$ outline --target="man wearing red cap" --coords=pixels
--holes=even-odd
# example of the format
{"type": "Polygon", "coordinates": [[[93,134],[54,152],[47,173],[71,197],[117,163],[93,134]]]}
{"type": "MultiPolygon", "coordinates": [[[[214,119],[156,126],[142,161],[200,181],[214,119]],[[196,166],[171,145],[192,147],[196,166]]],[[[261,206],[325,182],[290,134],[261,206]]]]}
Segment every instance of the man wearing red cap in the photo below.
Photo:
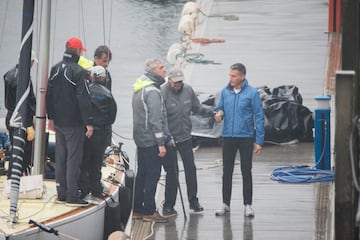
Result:
{"type": "Polygon", "coordinates": [[[78,183],[80,174],[80,167],[83,156],[83,151],[84,135],[89,138],[91,137],[93,130],[90,113],[91,107],[91,103],[90,94],[87,81],[88,77],[87,71],[77,64],[82,52],[86,51],[80,39],[73,37],[66,41],[66,50],[63,56],[63,60],[52,67],[49,78],[46,99],[46,105],[48,117],[48,128],[56,132],[55,161],[55,171],[57,191],[58,196],[57,203],[65,203],[69,206],[85,206],[89,204],[85,201],[80,199],[78,183]]]}
{"type": "MultiPolygon", "coordinates": [[[[73,37],[69,39],[68,39],[66,43],[66,48],[69,49],[80,49],[82,51],[87,51],[87,49],[83,47],[82,41],[79,38],[73,37]]],[[[81,55],[82,54],[78,55],[81,56],[81,55]]]]}

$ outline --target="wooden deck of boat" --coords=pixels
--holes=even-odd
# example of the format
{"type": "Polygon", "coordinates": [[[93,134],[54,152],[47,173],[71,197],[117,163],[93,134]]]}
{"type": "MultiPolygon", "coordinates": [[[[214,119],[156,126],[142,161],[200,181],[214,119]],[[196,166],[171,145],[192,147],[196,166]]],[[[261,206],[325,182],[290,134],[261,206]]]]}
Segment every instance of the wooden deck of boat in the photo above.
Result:
{"type": "MultiPolygon", "coordinates": [[[[44,180],[44,193],[40,199],[33,199],[19,198],[18,203],[18,209],[17,213],[18,219],[17,223],[13,224],[10,220],[9,212],[10,206],[10,200],[3,194],[4,192],[5,182],[7,178],[6,176],[0,176],[0,211],[1,215],[0,220],[0,239],[5,236],[17,235],[29,230],[34,227],[32,224],[28,224],[30,219],[39,223],[48,224],[51,226],[56,222],[66,219],[70,219],[77,215],[85,215],[90,213],[88,212],[95,212],[105,208],[106,203],[103,201],[98,205],[90,205],[86,207],[70,207],[64,204],[56,203],[57,196],[55,180],[49,179],[44,180]]],[[[116,179],[121,180],[122,174],[120,171],[113,170],[117,167],[115,164],[108,164],[110,165],[102,168],[102,173],[105,179],[106,177],[116,173],[116,179]]],[[[117,186],[106,181],[102,183],[107,189],[108,192],[112,194],[117,190],[117,186]]],[[[71,236],[75,239],[80,239],[85,234],[80,231],[77,232],[78,236],[71,236]]],[[[47,233],[48,235],[47,239],[58,239],[57,236],[47,233]]]]}
{"type": "MultiPolygon", "coordinates": [[[[308,1],[286,0],[275,0],[271,1],[261,0],[243,1],[216,0],[212,1],[200,1],[202,10],[209,14],[209,18],[201,18],[202,23],[197,26],[196,37],[224,39],[224,43],[212,43],[207,45],[193,44],[193,52],[202,52],[205,58],[222,64],[186,64],[185,69],[185,80],[190,83],[197,92],[216,93],[227,83],[229,66],[236,62],[243,62],[248,68],[248,75],[251,85],[256,87],[266,85],[270,87],[293,84],[299,88],[304,100],[304,104],[313,111],[315,107],[314,96],[323,94],[330,87],[325,84],[325,71],[334,71],[335,64],[326,66],[328,46],[327,23],[327,1],[323,0],[308,1]]],[[[253,184],[254,188],[253,203],[255,218],[251,220],[243,217],[242,182],[238,157],[234,172],[231,214],[223,217],[215,217],[215,210],[222,205],[222,165],[221,146],[202,146],[195,153],[198,183],[198,197],[205,210],[200,214],[192,214],[189,209],[183,171],[180,175],[180,183],[184,200],[187,218],[185,220],[179,194],[175,208],[179,215],[167,223],[149,224],[138,220],[133,222],[133,239],[180,240],[238,239],[249,240],[283,240],[288,239],[301,240],[314,239],[319,240],[332,239],[333,182],[294,184],[277,182],[270,179],[271,171],[278,166],[304,164],[314,167],[314,151],[312,143],[300,143],[289,145],[266,145],[261,155],[254,156],[253,167],[253,184]]],[[[163,197],[164,178],[159,183],[157,198],[160,214],[163,197]]]]}

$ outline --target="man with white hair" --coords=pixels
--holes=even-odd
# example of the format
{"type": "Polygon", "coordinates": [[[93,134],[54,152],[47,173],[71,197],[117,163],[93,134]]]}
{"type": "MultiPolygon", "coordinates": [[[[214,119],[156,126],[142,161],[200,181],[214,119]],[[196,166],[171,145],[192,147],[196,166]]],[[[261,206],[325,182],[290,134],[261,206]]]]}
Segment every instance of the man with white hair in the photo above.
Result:
{"type": "Polygon", "coordinates": [[[144,221],[167,222],[167,220],[156,211],[155,196],[157,184],[160,177],[162,159],[166,154],[165,144],[168,133],[167,127],[166,110],[164,104],[163,98],[160,91],[160,87],[165,81],[164,77],[166,73],[164,63],[159,59],[154,58],[146,60],[145,65],[145,73],[137,79],[133,86],[134,93],[132,98],[133,120],[133,136],[137,149],[137,156],[138,168],[135,183],[134,208],[133,219],[143,219],[144,221]]]}
{"type": "Polygon", "coordinates": [[[93,129],[93,135],[89,138],[85,138],[84,147],[83,160],[82,162],[79,186],[83,197],[86,196],[85,200],[90,203],[97,204],[103,199],[103,187],[101,184],[101,172],[102,162],[105,150],[108,145],[107,142],[108,134],[109,130],[116,119],[117,107],[116,103],[110,91],[106,86],[106,71],[104,67],[100,66],[94,66],[87,70],[90,72],[90,82],[89,87],[91,99],[91,114],[93,129]]]}

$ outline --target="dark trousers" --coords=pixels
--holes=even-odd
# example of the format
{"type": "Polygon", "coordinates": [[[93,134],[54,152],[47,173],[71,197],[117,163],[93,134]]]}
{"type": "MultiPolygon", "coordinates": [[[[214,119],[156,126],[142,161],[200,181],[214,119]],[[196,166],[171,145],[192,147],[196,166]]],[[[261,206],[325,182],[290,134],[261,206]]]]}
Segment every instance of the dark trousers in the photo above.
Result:
{"type": "Polygon", "coordinates": [[[141,213],[145,215],[151,215],[156,211],[155,195],[158,181],[160,177],[161,169],[161,165],[162,159],[158,156],[159,152],[157,144],[155,146],[143,148],[139,147],[137,149],[137,157],[138,167],[135,182],[134,210],[134,212],[141,213]]]}
{"type": "Polygon", "coordinates": [[[165,198],[164,207],[173,208],[175,204],[177,195],[178,177],[179,173],[178,171],[178,167],[177,150],[181,157],[183,163],[184,169],[187,188],[187,192],[190,205],[194,203],[198,202],[197,193],[197,177],[196,168],[194,160],[194,156],[192,148],[192,144],[191,139],[180,143],[176,143],[176,147],[167,147],[167,152],[166,157],[163,161],[163,165],[166,172],[165,198]]]}
{"type": "Polygon", "coordinates": [[[61,127],[55,126],[56,132],[55,159],[55,171],[57,191],[59,198],[66,198],[66,201],[75,201],[79,199],[78,190],[79,189],[78,184],[80,173],[80,168],[83,157],[83,145],[85,137],[85,133],[84,126],[72,127],[61,127]]]}
{"type": "Polygon", "coordinates": [[[240,153],[240,163],[243,182],[243,201],[244,205],[252,204],[252,196],[253,192],[252,179],[252,164],[253,146],[254,142],[253,138],[223,138],[223,175],[222,179],[223,181],[222,188],[223,202],[229,206],[230,206],[231,197],[232,189],[232,181],[234,166],[235,158],[238,149],[240,153]]]}
{"type": "Polygon", "coordinates": [[[83,197],[89,193],[96,197],[102,197],[103,187],[101,183],[101,170],[102,164],[104,157],[104,153],[107,146],[108,134],[106,129],[94,129],[93,134],[90,138],[85,138],[84,147],[83,160],[81,166],[81,170],[79,186],[81,190],[83,197]]]}

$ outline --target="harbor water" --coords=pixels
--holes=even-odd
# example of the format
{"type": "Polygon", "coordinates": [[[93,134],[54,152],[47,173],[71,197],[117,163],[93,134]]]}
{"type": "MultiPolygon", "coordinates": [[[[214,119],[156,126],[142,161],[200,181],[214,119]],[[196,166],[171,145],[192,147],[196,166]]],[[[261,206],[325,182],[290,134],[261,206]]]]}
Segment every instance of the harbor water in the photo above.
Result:
{"type": "MultiPolygon", "coordinates": [[[[109,46],[113,54],[113,58],[108,68],[112,76],[113,82],[113,94],[116,100],[118,107],[117,119],[113,127],[115,134],[113,139],[117,142],[121,141],[125,143],[125,148],[132,160],[136,149],[132,139],[132,112],[131,107],[132,85],[136,78],[144,72],[144,63],[146,59],[155,57],[165,59],[169,46],[175,42],[179,42],[180,37],[177,31],[177,27],[182,7],[185,1],[162,0],[157,1],[135,0],[117,0],[107,1],[89,0],[83,1],[63,0],[52,1],[50,48],[49,50],[50,58],[49,68],[62,59],[66,40],[73,36],[81,37],[87,50],[84,56],[93,60],[93,53],[97,46],[105,44],[109,46]],[[102,9],[104,1],[104,12],[102,9]]],[[[2,77],[18,60],[21,38],[22,4],[21,0],[0,1],[0,53],[2,57],[0,61],[0,72],[2,77]]],[[[33,46],[36,53],[41,47],[38,39],[38,30],[40,26],[37,20],[40,10],[40,3],[35,6],[33,46]]],[[[6,113],[4,102],[4,92],[0,91],[0,118],[4,117],[6,113]]],[[[36,64],[31,71],[32,78],[35,87],[38,73],[36,64]]],[[[0,89],[4,89],[2,80],[0,80],[0,89]]]]}

